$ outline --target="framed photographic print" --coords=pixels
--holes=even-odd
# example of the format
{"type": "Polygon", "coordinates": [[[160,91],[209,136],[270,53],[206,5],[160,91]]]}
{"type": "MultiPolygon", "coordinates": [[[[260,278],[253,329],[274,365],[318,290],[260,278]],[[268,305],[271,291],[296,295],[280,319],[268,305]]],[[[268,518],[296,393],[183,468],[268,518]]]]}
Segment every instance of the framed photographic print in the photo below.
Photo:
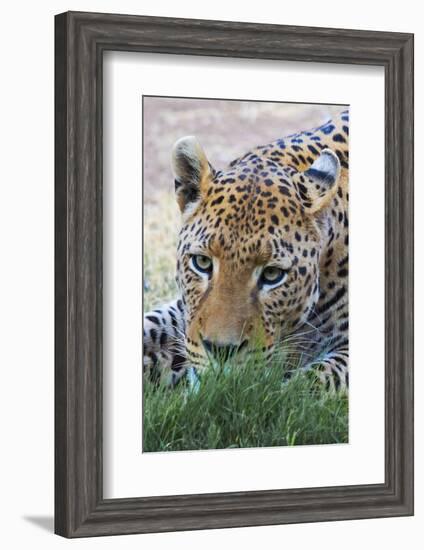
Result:
{"type": "Polygon", "coordinates": [[[56,143],[55,186],[56,206],[55,531],[62,536],[76,537],[411,515],[413,511],[413,36],[407,34],[70,12],[56,16],[56,143]]]}

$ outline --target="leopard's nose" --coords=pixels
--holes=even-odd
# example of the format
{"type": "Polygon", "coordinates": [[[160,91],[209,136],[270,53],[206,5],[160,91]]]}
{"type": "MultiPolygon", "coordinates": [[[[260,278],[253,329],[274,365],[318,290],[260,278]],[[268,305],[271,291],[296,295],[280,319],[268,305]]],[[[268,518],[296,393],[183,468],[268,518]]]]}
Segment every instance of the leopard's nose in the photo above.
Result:
{"type": "Polygon", "coordinates": [[[215,359],[222,362],[225,362],[246,347],[248,341],[247,339],[243,340],[240,344],[230,344],[218,342],[213,342],[210,340],[202,338],[203,346],[207,353],[211,355],[215,359]]]}

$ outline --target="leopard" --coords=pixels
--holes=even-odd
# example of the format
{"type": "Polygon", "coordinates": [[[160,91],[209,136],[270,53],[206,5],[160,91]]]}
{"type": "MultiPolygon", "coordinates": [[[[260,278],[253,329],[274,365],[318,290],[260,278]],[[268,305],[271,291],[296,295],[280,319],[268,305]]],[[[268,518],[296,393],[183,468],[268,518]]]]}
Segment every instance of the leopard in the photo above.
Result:
{"type": "Polygon", "coordinates": [[[295,373],[311,373],[330,390],[337,391],[348,387],[349,329],[348,299],[349,109],[344,109],[320,126],[294,133],[265,145],[255,147],[220,170],[213,168],[196,136],[185,136],[176,141],[171,154],[176,200],[182,217],[176,252],[176,277],[178,296],[172,301],[143,315],[143,370],[152,379],[167,379],[173,386],[190,372],[203,372],[214,359],[231,357],[241,363],[259,347],[269,361],[285,341],[297,351],[297,362],[283,374],[286,381],[295,373]]]}

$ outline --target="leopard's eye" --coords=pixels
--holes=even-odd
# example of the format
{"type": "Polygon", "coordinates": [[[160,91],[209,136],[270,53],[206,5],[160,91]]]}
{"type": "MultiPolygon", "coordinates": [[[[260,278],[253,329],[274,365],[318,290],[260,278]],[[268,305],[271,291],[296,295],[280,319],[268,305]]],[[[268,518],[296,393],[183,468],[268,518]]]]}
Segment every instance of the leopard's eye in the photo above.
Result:
{"type": "Polygon", "coordinates": [[[203,255],[193,255],[191,258],[192,267],[200,273],[205,274],[211,274],[213,269],[212,259],[207,256],[203,255]]]}
{"type": "Polygon", "coordinates": [[[276,266],[266,266],[263,270],[260,277],[260,281],[261,285],[275,286],[281,283],[285,279],[287,275],[287,271],[280,268],[276,266]]]}

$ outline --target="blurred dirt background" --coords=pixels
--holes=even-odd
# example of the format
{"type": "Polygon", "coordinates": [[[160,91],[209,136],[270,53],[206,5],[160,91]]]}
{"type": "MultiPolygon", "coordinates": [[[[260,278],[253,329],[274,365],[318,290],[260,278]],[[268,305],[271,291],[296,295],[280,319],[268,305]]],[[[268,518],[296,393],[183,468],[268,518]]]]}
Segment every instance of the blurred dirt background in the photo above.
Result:
{"type": "Polygon", "coordinates": [[[176,140],[186,135],[195,135],[200,141],[211,164],[218,169],[223,169],[229,162],[258,145],[265,144],[295,132],[316,127],[343,110],[344,106],[218,100],[150,97],[144,96],[143,101],[143,170],[144,200],[144,308],[145,312],[176,296],[175,277],[175,248],[179,225],[179,213],[174,197],[174,182],[171,169],[170,158],[172,147],[176,140]]]}

